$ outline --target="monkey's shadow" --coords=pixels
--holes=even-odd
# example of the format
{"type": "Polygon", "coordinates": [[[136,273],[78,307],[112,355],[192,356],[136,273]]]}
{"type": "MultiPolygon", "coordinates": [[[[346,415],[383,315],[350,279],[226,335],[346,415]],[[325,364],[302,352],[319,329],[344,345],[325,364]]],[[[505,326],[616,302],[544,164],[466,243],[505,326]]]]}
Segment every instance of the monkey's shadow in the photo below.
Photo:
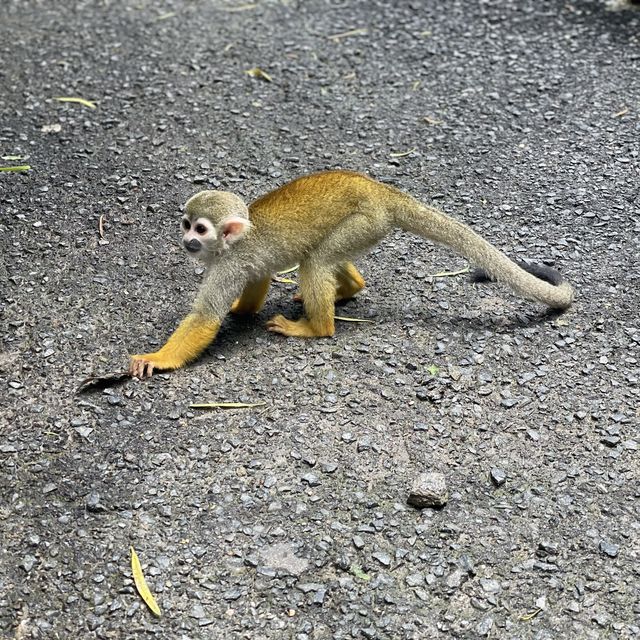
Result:
{"type": "MultiPolygon", "coordinates": [[[[503,315],[495,315],[488,312],[481,312],[476,315],[462,314],[446,314],[446,324],[454,328],[460,327],[470,331],[477,330],[493,331],[532,327],[545,324],[551,322],[564,314],[562,310],[548,309],[541,311],[524,312],[520,311],[503,315]]],[[[432,317],[436,318],[443,315],[436,312],[432,317]]],[[[442,329],[442,319],[438,328],[442,329]]]]}
{"type": "MultiPolygon", "coordinates": [[[[498,314],[487,311],[462,314],[440,309],[431,310],[424,308],[409,316],[399,307],[392,305],[385,306],[383,310],[367,301],[353,299],[336,303],[336,312],[348,308],[355,311],[356,307],[363,309],[372,306],[381,311],[376,317],[375,323],[385,327],[385,332],[393,333],[394,324],[400,332],[401,324],[408,318],[436,331],[441,331],[446,327],[460,331],[485,332],[498,332],[543,325],[563,315],[563,311],[553,309],[509,312],[498,314]]],[[[270,338],[274,343],[285,340],[284,336],[268,332],[265,326],[269,318],[282,313],[285,317],[296,320],[304,314],[302,304],[275,299],[266,304],[264,309],[255,316],[229,315],[225,321],[215,342],[207,350],[200,361],[204,364],[210,363],[221,352],[231,355],[246,349],[244,342],[248,336],[270,338]]],[[[346,335],[348,339],[356,335],[366,335],[366,327],[371,325],[345,322],[340,324],[336,332],[336,336],[346,335]]]]}

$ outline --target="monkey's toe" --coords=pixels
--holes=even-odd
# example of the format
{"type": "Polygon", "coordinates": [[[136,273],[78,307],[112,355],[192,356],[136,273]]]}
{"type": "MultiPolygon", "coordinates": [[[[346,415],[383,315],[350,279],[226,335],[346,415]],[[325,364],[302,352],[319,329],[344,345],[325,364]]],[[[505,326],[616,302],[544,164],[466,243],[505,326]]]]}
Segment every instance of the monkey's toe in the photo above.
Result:
{"type": "Polygon", "coordinates": [[[283,315],[276,315],[266,322],[266,326],[267,330],[271,332],[279,333],[286,336],[292,335],[290,332],[291,326],[294,322],[287,320],[283,315]]]}

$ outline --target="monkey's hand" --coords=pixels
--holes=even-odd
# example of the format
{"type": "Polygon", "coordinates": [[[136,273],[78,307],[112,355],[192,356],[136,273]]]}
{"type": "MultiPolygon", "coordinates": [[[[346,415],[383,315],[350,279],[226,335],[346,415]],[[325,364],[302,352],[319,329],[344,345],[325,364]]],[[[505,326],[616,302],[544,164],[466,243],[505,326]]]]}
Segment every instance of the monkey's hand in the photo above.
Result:
{"type": "Polygon", "coordinates": [[[129,374],[133,377],[141,379],[149,377],[153,374],[154,369],[166,370],[178,368],[180,365],[170,367],[165,358],[162,357],[160,351],[152,353],[134,355],[130,357],[129,374]]]}
{"type": "Polygon", "coordinates": [[[150,377],[155,369],[166,370],[171,370],[183,367],[189,362],[197,358],[216,336],[221,323],[219,319],[205,316],[199,313],[192,313],[185,318],[163,347],[157,352],[132,356],[129,367],[129,375],[142,379],[146,377],[150,377]]]}

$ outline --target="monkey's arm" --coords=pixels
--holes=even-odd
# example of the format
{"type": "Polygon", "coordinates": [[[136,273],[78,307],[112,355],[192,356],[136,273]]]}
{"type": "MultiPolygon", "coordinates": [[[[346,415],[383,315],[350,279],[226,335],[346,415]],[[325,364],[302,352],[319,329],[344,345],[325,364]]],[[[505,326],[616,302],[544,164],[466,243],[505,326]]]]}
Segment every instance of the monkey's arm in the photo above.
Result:
{"type": "Polygon", "coordinates": [[[215,338],[223,321],[231,306],[233,301],[243,289],[247,279],[237,269],[232,261],[226,260],[219,263],[215,268],[208,271],[195,300],[192,311],[181,323],[162,348],[156,352],[132,356],[129,371],[131,375],[140,378],[151,376],[154,369],[169,370],[180,368],[197,358],[215,338]]]}
{"type": "Polygon", "coordinates": [[[180,368],[198,357],[215,338],[221,325],[221,319],[208,316],[198,312],[192,312],[184,319],[162,348],[156,352],[131,356],[129,372],[132,376],[140,378],[150,377],[155,369],[168,370],[180,368]]]}

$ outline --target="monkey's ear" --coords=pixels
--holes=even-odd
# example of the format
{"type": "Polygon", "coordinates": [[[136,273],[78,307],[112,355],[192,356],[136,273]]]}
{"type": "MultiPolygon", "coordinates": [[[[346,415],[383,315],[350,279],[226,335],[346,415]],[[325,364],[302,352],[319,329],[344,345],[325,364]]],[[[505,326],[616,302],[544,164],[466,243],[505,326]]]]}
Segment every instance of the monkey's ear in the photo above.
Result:
{"type": "Polygon", "coordinates": [[[250,221],[246,218],[238,216],[231,216],[223,220],[220,226],[220,236],[226,248],[232,245],[243,237],[249,229],[251,225],[250,221]]]}

